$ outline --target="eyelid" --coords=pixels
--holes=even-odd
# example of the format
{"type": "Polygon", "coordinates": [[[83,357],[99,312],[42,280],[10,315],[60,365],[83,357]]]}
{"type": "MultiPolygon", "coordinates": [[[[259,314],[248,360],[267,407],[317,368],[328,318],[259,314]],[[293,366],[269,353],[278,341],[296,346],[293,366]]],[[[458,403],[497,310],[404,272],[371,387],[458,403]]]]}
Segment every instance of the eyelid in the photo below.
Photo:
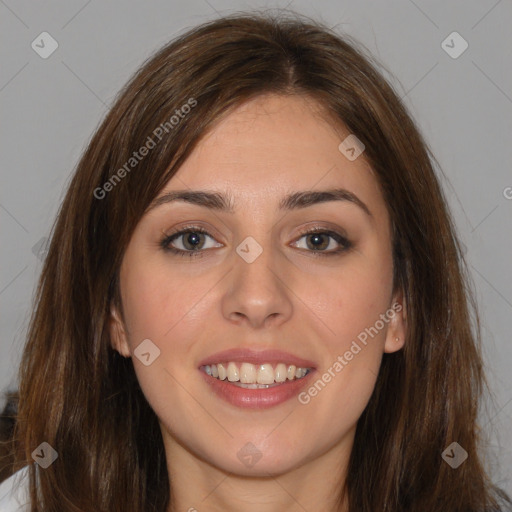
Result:
{"type": "Polygon", "coordinates": [[[185,232],[198,232],[203,233],[217,240],[224,238],[216,229],[209,225],[208,226],[204,226],[200,224],[187,223],[187,224],[177,226],[171,229],[172,230],[162,231],[162,236],[169,238],[175,235],[182,234],[185,232]]]}

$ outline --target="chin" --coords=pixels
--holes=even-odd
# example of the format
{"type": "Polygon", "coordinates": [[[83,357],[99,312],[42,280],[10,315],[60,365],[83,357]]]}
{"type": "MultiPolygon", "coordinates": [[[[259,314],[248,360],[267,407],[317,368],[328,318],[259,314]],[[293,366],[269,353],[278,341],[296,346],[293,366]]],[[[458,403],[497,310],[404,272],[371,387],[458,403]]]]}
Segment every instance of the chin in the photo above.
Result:
{"type": "Polygon", "coordinates": [[[303,462],[304,457],[297,453],[296,449],[290,449],[283,443],[277,443],[278,446],[267,442],[265,447],[261,448],[257,448],[265,443],[253,443],[245,440],[240,442],[234,441],[220,453],[212,454],[209,462],[216,467],[223,471],[242,476],[261,477],[278,476],[289,472],[300,466],[303,462]],[[230,457],[225,457],[228,452],[230,457]]]}

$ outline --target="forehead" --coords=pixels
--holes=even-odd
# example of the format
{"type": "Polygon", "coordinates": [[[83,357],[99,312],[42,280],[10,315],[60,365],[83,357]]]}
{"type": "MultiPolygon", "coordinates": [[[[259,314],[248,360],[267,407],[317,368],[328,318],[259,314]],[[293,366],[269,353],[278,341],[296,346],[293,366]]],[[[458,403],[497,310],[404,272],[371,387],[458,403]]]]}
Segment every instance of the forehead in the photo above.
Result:
{"type": "Polygon", "coordinates": [[[305,96],[285,96],[272,94],[257,97],[238,107],[221,119],[202,139],[184,163],[163,189],[162,193],[186,188],[222,191],[230,190],[235,206],[251,203],[253,207],[262,202],[274,202],[284,195],[297,190],[319,190],[342,187],[365,199],[380,213],[385,212],[385,205],[372,169],[364,158],[364,153],[351,162],[338,147],[351,134],[345,125],[328,120],[324,110],[313,98],[305,96]]]}

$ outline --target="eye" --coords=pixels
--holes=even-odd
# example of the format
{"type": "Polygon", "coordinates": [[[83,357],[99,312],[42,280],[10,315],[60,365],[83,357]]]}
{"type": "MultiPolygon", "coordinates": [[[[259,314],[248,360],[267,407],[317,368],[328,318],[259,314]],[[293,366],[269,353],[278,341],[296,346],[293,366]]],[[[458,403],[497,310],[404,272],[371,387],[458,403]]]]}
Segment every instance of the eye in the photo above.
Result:
{"type": "MultiPolygon", "coordinates": [[[[202,257],[206,249],[210,249],[214,247],[221,247],[222,244],[208,243],[208,239],[216,241],[206,230],[198,226],[188,226],[167,236],[161,240],[160,245],[163,250],[180,256],[193,257],[202,257]]],[[[316,227],[302,232],[300,237],[293,245],[306,251],[315,253],[315,256],[333,256],[347,251],[352,247],[352,243],[345,237],[337,232],[318,227],[316,227]],[[300,241],[305,238],[305,247],[300,241]]]]}
{"type": "Polygon", "coordinates": [[[203,249],[209,249],[213,247],[217,247],[222,246],[222,244],[214,245],[208,243],[207,238],[214,241],[214,239],[207,231],[200,227],[196,226],[189,226],[165,237],[161,240],[160,245],[164,251],[173,253],[182,256],[194,257],[202,255],[203,249]]]}
{"type": "Polygon", "coordinates": [[[302,232],[300,238],[293,244],[302,249],[308,250],[310,252],[316,252],[315,256],[328,256],[340,254],[348,250],[352,247],[352,243],[345,237],[337,232],[316,227],[302,232]],[[305,239],[305,247],[298,245],[300,240],[305,239]]]}

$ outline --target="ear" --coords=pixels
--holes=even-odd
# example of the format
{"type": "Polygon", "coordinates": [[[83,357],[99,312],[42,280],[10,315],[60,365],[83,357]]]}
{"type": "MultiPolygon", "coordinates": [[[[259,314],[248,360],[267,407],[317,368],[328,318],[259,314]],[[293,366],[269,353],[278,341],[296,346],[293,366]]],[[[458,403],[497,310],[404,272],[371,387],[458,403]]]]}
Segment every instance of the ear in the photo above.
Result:
{"type": "Polygon", "coordinates": [[[125,326],[117,307],[112,304],[110,309],[109,328],[111,347],[124,357],[131,357],[131,354],[127,340],[125,326]]]}
{"type": "Polygon", "coordinates": [[[393,296],[390,307],[386,313],[386,315],[389,319],[389,321],[384,348],[384,352],[389,353],[395,352],[403,348],[407,331],[407,323],[406,322],[407,318],[406,305],[402,289],[393,296]]]}

